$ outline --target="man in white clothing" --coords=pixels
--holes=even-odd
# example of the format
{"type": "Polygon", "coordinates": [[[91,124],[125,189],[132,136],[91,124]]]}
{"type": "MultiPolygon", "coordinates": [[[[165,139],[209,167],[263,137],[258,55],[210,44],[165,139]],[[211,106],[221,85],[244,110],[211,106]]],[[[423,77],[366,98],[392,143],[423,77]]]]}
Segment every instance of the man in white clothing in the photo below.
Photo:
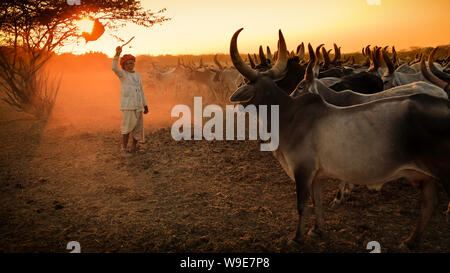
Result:
{"type": "Polygon", "coordinates": [[[122,47],[118,46],[112,63],[112,69],[119,78],[122,85],[121,94],[120,109],[123,113],[123,117],[121,127],[122,139],[123,143],[122,148],[122,153],[126,155],[129,151],[127,150],[128,140],[131,133],[133,140],[130,152],[135,152],[137,148],[137,142],[141,139],[143,131],[143,113],[148,114],[148,108],[144,92],[143,93],[142,82],[139,74],[134,71],[135,63],[135,57],[129,54],[124,55],[120,60],[121,70],[118,66],[119,57],[122,51],[122,47]]]}

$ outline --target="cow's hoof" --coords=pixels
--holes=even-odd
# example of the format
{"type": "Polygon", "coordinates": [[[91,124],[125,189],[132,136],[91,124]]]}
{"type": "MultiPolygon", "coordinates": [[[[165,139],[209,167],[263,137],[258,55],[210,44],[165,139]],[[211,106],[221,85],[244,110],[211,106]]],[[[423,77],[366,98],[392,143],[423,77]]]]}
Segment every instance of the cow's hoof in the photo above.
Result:
{"type": "Polygon", "coordinates": [[[288,247],[295,248],[299,248],[301,246],[301,242],[294,238],[295,239],[292,239],[288,240],[287,245],[288,247]]]}
{"type": "Polygon", "coordinates": [[[340,204],[340,202],[336,200],[334,200],[329,203],[329,207],[333,209],[338,207],[340,204]]]}
{"type": "Polygon", "coordinates": [[[399,247],[400,250],[405,252],[409,252],[414,249],[417,245],[418,244],[411,242],[413,241],[407,240],[406,240],[402,242],[399,247]]]}
{"type": "Polygon", "coordinates": [[[320,230],[313,228],[312,228],[308,231],[307,235],[312,238],[318,238],[322,236],[322,232],[320,230]]]}
{"type": "Polygon", "coordinates": [[[403,252],[409,252],[410,250],[406,242],[402,242],[399,246],[398,248],[403,252]]]}

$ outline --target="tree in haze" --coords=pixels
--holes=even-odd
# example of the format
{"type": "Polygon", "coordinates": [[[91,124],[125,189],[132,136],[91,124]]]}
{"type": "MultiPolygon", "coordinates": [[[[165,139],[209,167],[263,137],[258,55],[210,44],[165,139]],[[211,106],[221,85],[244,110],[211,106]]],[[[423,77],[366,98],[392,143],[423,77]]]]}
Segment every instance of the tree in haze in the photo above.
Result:
{"type": "MultiPolygon", "coordinates": [[[[44,65],[51,57],[57,49],[66,44],[79,42],[83,36],[77,25],[78,21],[85,18],[97,18],[96,22],[102,27],[113,32],[130,23],[149,28],[156,24],[160,24],[170,19],[163,16],[165,9],[154,12],[143,8],[139,0],[81,0],[77,6],[77,1],[65,0],[1,0],[0,5],[0,84],[6,96],[3,100],[17,110],[30,113],[40,118],[48,117],[55,100],[60,83],[50,84],[49,74],[42,69],[44,65]]],[[[121,40],[117,35],[112,34],[116,39],[121,40]]]]}

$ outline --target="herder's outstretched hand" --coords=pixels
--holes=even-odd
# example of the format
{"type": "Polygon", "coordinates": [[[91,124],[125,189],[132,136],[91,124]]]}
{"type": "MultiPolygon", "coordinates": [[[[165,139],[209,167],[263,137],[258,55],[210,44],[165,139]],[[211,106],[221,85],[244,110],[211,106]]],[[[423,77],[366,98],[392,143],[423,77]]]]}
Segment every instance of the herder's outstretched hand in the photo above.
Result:
{"type": "Polygon", "coordinates": [[[146,114],[150,111],[148,111],[148,106],[144,106],[144,114],[146,114]]]}
{"type": "Polygon", "coordinates": [[[120,55],[122,51],[122,47],[121,46],[117,46],[119,47],[116,47],[116,56],[120,56],[120,55]]]}

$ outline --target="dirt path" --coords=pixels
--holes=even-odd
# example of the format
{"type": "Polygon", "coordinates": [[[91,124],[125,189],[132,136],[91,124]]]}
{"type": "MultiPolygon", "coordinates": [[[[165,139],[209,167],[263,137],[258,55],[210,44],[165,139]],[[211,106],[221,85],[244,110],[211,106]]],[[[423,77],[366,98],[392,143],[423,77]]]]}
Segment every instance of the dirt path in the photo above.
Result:
{"type": "MultiPolygon", "coordinates": [[[[249,141],[173,141],[169,131],[171,106],[178,103],[165,92],[159,100],[152,89],[146,89],[151,112],[145,118],[146,142],[136,156],[124,159],[119,154],[120,140],[119,129],[121,116],[118,110],[120,85],[107,64],[106,69],[79,74],[65,73],[56,105],[48,122],[38,121],[27,115],[14,112],[4,104],[0,104],[0,245],[0,252],[67,252],[66,245],[69,241],[79,241],[83,252],[359,252],[366,252],[367,241],[380,241],[383,252],[397,252],[396,247],[411,231],[419,213],[418,190],[403,182],[386,184],[381,193],[373,192],[364,187],[356,187],[350,200],[340,207],[332,210],[326,206],[325,216],[327,231],[325,239],[308,239],[301,248],[296,250],[287,248],[284,243],[293,236],[297,220],[295,187],[270,153],[259,151],[258,143],[249,141]]],[[[441,213],[450,201],[441,188],[439,210],[424,233],[424,241],[417,252],[450,252],[450,225],[441,213]]],[[[324,204],[330,203],[337,188],[332,182],[324,188],[324,204]]]]}
{"type": "MultiPolygon", "coordinates": [[[[417,190],[405,182],[387,184],[381,193],[371,192],[364,187],[357,187],[351,199],[338,209],[326,209],[327,239],[310,239],[298,250],[285,248],[285,242],[293,235],[296,221],[295,188],[271,154],[260,152],[256,142],[244,141],[202,141],[176,142],[170,137],[170,129],[148,130],[146,143],[142,145],[140,153],[131,158],[122,158],[119,154],[119,138],[116,130],[70,134],[70,128],[62,126],[53,127],[42,122],[26,119],[0,123],[2,139],[0,174],[2,183],[0,195],[2,205],[0,211],[0,252],[65,252],[66,243],[73,240],[80,242],[83,252],[353,252],[366,252],[365,247],[368,241],[380,241],[383,252],[395,252],[400,239],[406,238],[416,220],[419,210],[417,190]]],[[[441,189],[439,214],[434,216],[424,236],[424,241],[418,252],[450,252],[450,226],[441,212],[449,201],[441,189]]],[[[324,191],[324,202],[330,202],[337,186],[331,183],[324,191]]]]}

